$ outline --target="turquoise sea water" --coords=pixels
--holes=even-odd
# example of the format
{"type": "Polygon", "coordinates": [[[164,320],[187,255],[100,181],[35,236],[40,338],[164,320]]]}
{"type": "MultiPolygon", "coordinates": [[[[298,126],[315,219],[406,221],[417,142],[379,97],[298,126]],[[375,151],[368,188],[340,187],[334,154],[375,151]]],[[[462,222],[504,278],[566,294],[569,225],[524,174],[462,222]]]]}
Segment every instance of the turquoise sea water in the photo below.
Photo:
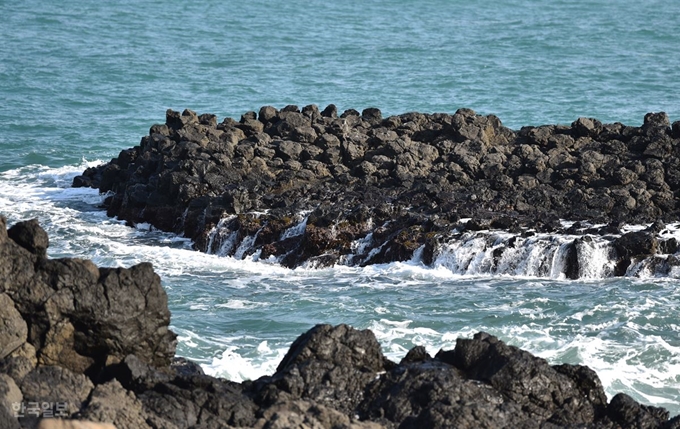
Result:
{"type": "Polygon", "coordinates": [[[389,357],[400,359],[413,345],[425,345],[430,352],[453,347],[456,337],[484,330],[555,362],[585,363],[597,371],[610,394],[623,390],[643,402],[667,407],[674,414],[680,413],[680,288],[675,278],[567,280],[516,276],[461,276],[444,267],[426,268],[415,262],[372,267],[291,271],[272,264],[197,254],[185,239],[145,228],[129,229],[97,208],[102,199],[95,191],[69,188],[72,177],[89,165],[107,160],[139,141],[153,123],[163,122],[166,108],[235,117],[266,104],[277,106],[335,103],[340,109],[378,107],[387,115],[410,111],[453,112],[462,106],[498,115],[508,127],[571,122],[581,115],[639,126],[646,111],[667,111],[672,121],[680,119],[680,59],[680,2],[663,1],[553,1],[510,0],[501,2],[424,1],[264,2],[114,1],[0,2],[0,210],[11,222],[37,217],[50,233],[52,257],[85,257],[104,265],[127,266],[140,261],[153,261],[169,294],[173,329],[180,335],[179,354],[199,360],[210,373],[240,381],[272,372],[294,338],[316,323],[345,323],[374,330],[389,357]]]}

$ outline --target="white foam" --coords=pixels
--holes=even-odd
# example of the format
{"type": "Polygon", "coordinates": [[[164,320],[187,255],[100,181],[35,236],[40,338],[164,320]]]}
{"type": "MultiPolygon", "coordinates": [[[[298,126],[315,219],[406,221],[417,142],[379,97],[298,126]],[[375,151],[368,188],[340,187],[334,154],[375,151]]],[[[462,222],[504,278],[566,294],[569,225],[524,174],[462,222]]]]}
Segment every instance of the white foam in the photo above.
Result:
{"type": "Polygon", "coordinates": [[[286,239],[303,235],[306,229],[307,224],[308,216],[305,216],[299,223],[285,230],[282,234],[279,240],[284,240],[286,239]]]}
{"type": "Polygon", "coordinates": [[[209,309],[209,304],[199,303],[197,304],[192,304],[189,306],[190,310],[194,311],[207,310],[209,309]]]}
{"type": "Polygon", "coordinates": [[[251,251],[256,240],[262,228],[259,228],[254,235],[245,237],[241,242],[236,250],[233,255],[235,259],[242,259],[246,256],[247,252],[251,251]]]}
{"type": "Polygon", "coordinates": [[[177,340],[185,346],[192,348],[195,348],[199,345],[194,341],[198,339],[198,337],[196,334],[189,330],[176,327],[173,327],[174,332],[177,334],[177,340]]]}
{"type": "Polygon", "coordinates": [[[255,302],[247,300],[235,299],[230,299],[225,303],[217,304],[214,306],[219,308],[240,309],[249,309],[263,307],[268,305],[268,303],[262,302],[255,302]]]}
{"type": "Polygon", "coordinates": [[[225,378],[235,382],[241,382],[245,380],[254,380],[264,375],[270,375],[274,373],[279,363],[285,355],[287,349],[283,348],[273,350],[268,346],[267,341],[262,341],[253,350],[243,350],[243,348],[236,346],[229,346],[219,355],[213,358],[209,364],[201,365],[206,373],[213,376],[225,378]],[[253,354],[253,357],[243,357],[245,353],[253,354]]]}
{"type": "Polygon", "coordinates": [[[445,336],[431,328],[415,326],[412,328],[413,320],[399,320],[379,319],[371,323],[369,327],[374,333],[381,344],[384,352],[388,358],[397,361],[401,360],[410,349],[416,346],[424,346],[430,355],[435,355],[440,348],[451,349],[455,346],[455,339],[464,332],[447,333],[445,336]]]}
{"type": "Polygon", "coordinates": [[[218,221],[218,224],[209,231],[208,236],[207,253],[222,256],[229,256],[235,248],[238,235],[238,231],[232,231],[227,227],[231,221],[237,217],[234,215],[230,215],[218,221]]]}
{"type": "Polygon", "coordinates": [[[650,402],[664,406],[675,405],[669,398],[649,393],[649,387],[659,390],[673,391],[678,392],[673,396],[680,401],[680,352],[677,347],[669,346],[670,350],[666,348],[667,342],[657,336],[641,337],[637,339],[644,342],[648,345],[643,349],[607,339],[598,335],[594,336],[576,335],[572,340],[564,343],[559,348],[537,352],[539,356],[559,362],[569,355],[575,356],[576,360],[583,362],[596,372],[602,382],[609,397],[623,390],[632,392],[650,402]],[[644,355],[654,348],[663,348],[671,353],[668,359],[662,359],[655,362],[644,362],[644,355]]]}

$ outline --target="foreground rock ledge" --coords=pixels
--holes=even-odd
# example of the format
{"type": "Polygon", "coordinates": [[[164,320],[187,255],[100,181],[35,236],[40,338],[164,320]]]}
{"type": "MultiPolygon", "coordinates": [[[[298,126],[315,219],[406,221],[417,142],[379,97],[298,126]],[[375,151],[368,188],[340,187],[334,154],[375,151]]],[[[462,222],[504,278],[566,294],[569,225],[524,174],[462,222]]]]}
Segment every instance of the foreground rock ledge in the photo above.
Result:
{"type": "MultiPolygon", "coordinates": [[[[622,223],[680,222],[680,121],[671,124],[666,113],[647,113],[642,127],[602,123],[594,119],[580,118],[569,126],[551,125],[510,130],[495,115],[482,116],[469,109],[459,109],[454,115],[411,113],[383,118],[379,109],[348,110],[340,115],[332,104],[322,111],[313,105],[302,108],[288,106],[279,111],[269,105],[245,114],[237,121],[228,117],[219,124],[215,115],[168,111],[165,124],[154,125],[138,146],[125,150],[107,164],[89,169],[74,179],[73,186],[91,186],[113,194],[104,201],[109,215],[134,223],[147,222],[157,228],[191,237],[199,250],[241,257],[256,253],[262,260],[274,256],[285,266],[382,263],[410,259],[416,249],[423,249],[422,260],[430,264],[439,244],[451,239],[452,231],[483,229],[559,231],[559,219],[609,224],[604,233],[617,233],[622,223]],[[459,220],[473,218],[466,224],[459,220]]],[[[622,275],[632,262],[624,250],[614,275],[622,275]]]]}
{"type": "Polygon", "coordinates": [[[168,328],[170,318],[165,293],[149,263],[126,269],[98,268],[89,261],[74,259],[49,259],[46,255],[48,236],[35,221],[20,222],[7,231],[4,218],[0,216],[0,428],[68,427],[65,422],[37,420],[47,413],[70,419],[109,423],[120,429],[226,428],[231,427],[280,428],[561,428],[680,428],[680,415],[671,420],[665,409],[641,405],[625,394],[617,394],[608,404],[598,376],[586,366],[551,364],[483,332],[471,339],[459,339],[454,350],[441,351],[431,358],[423,347],[415,347],[397,364],[385,358],[372,331],[343,326],[318,325],[296,339],[273,375],[239,384],[205,375],[197,364],[174,356],[175,336],[168,328]],[[35,414],[30,411],[34,403],[48,404],[35,414]],[[24,417],[13,416],[17,409],[24,417]]]}

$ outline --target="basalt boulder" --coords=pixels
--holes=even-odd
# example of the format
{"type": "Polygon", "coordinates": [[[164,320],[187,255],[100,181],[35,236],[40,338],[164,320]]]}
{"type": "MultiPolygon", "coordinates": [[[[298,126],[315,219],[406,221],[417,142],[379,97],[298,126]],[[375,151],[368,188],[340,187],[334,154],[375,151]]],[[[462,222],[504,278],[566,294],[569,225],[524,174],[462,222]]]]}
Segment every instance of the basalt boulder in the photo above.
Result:
{"type": "Polygon", "coordinates": [[[360,331],[346,325],[339,325],[335,327],[328,325],[317,325],[294,342],[273,376],[260,378],[255,384],[257,399],[261,404],[269,405],[285,400],[294,400],[303,399],[334,408],[350,415],[362,399],[365,388],[375,377],[377,373],[392,365],[382,354],[380,346],[372,332],[366,330],[360,331]]]}
{"type": "MultiPolygon", "coordinates": [[[[98,268],[90,261],[74,259],[49,259],[45,257],[47,234],[33,221],[16,224],[4,238],[0,239],[0,251],[8,258],[3,258],[0,270],[6,273],[4,292],[13,302],[16,309],[27,322],[26,340],[34,347],[39,362],[46,365],[59,364],[78,372],[86,370],[96,371],[108,362],[119,360],[134,352],[150,364],[167,365],[174,354],[175,336],[168,329],[170,314],[167,307],[167,296],[150,264],[141,264],[129,269],[116,269],[98,268]],[[22,231],[18,235],[11,232],[22,231]]],[[[19,348],[23,340],[20,322],[15,329],[16,341],[7,343],[19,348]]],[[[5,310],[12,312],[9,306],[5,310]]]]}

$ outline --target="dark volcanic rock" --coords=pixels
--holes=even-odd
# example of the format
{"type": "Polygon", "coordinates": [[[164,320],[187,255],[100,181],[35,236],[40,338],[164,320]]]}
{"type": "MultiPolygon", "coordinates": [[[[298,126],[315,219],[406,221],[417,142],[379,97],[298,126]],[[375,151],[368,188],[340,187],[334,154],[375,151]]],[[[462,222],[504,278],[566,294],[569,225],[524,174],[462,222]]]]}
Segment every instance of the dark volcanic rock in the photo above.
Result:
{"type": "MultiPolygon", "coordinates": [[[[625,394],[616,395],[609,404],[597,375],[587,367],[576,365],[554,365],[481,332],[472,339],[459,339],[454,350],[440,351],[433,359],[423,347],[415,347],[397,364],[386,359],[372,331],[343,326],[317,325],[294,341],[273,375],[239,384],[205,375],[197,364],[174,356],[174,335],[168,330],[169,316],[164,292],[148,263],[128,269],[97,268],[89,261],[70,259],[52,260],[27,250],[7,235],[4,218],[0,217],[0,272],[6,275],[0,293],[0,424],[1,428],[34,427],[39,423],[36,415],[12,416],[12,404],[48,403],[42,411],[89,421],[113,423],[120,429],[171,429],[229,427],[284,428],[489,428],[506,427],[529,428],[678,428],[678,418],[670,420],[667,410],[640,404],[625,394]]],[[[35,224],[28,236],[44,237],[44,232],[35,224]]],[[[320,219],[336,216],[330,211],[317,213],[320,219]]],[[[190,114],[176,119],[193,121],[190,114]]],[[[352,219],[361,219],[363,213],[354,213],[352,219]]]]}
{"type": "Polygon", "coordinates": [[[660,427],[668,420],[669,414],[665,409],[661,408],[641,405],[625,394],[619,393],[613,397],[611,402],[607,408],[607,412],[612,420],[623,427],[638,428],[643,429],[660,427]]]}
{"type": "Polygon", "coordinates": [[[607,403],[602,386],[592,372],[590,381],[592,385],[588,392],[583,392],[571,378],[568,369],[562,372],[551,366],[543,359],[537,358],[526,352],[500,342],[497,338],[483,334],[478,334],[471,340],[458,339],[454,354],[452,364],[465,371],[468,378],[487,382],[507,398],[511,398],[518,403],[523,403],[522,408],[529,418],[538,418],[562,424],[587,423],[603,413],[602,407],[607,403]]]}
{"type": "Polygon", "coordinates": [[[379,345],[373,334],[368,330],[358,331],[346,325],[341,325],[334,327],[330,325],[318,325],[298,338],[291,346],[288,352],[277,368],[277,373],[287,370],[294,366],[310,361],[328,362],[335,366],[348,366],[363,370],[375,372],[382,370],[385,362],[379,345]]]}
{"type": "Polygon", "coordinates": [[[81,413],[78,417],[86,420],[100,422],[109,422],[115,425],[116,429],[145,429],[150,427],[147,423],[147,418],[152,418],[146,410],[140,400],[136,398],[134,394],[124,389],[116,379],[112,381],[100,384],[95,387],[90,396],[88,405],[81,413]]]}
{"type": "Polygon", "coordinates": [[[256,382],[259,402],[267,405],[289,399],[305,399],[334,408],[349,414],[355,409],[361,400],[366,385],[374,379],[376,374],[391,364],[383,356],[379,345],[372,332],[356,330],[346,325],[333,326],[327,325],[317,325],[293,343],[272,377],[264,377],[256,382]]]}
{"type": "Polygon", "coordinates": [[[46,252],[49,245],[49,240],[47,234],[39,225],[37,219],[33,219],[28,221],[18,223],[11,227],[7,232],[8,236],[18,244],[37,256],[46,256],[46,252]]]}
{"type": "MultiPolygon", "coordinates": [[[[129,269],[115,269],[99,268],[89,261],[74,259],[46,259],[47,234],[33,221],[16,224],[4,237],[0,236],[0,253],[2,257],[0,267],[2,292],[14,302],[14,306],[25,320],[29,316],[27,339],[20,324],[6,324],[15,327],[13,336],[17,340],[8,342],[8,353],[27,340],[35,349],[38,360],[43,365],[61,365],[77,372],[87,370],[96,371],[108,362],[120,360],[130,353],[136,354],[146,362],[156,365],[168,365],[174,354],[175,336],[168,329],[170,314],[167,307],[167,296],[150,264],[141,264],[129,269]]],[[[12,313],[9,305],[5,311],[12,313]]]]}
{"type": "Polygon", "coordinates": [[[617,275],[624,275],[627,269],[634,260],[634,258],[638,258],[655,254],[659,246],[658,241],[653,233],[648,231],[638,231],[625,234],[614,241],[614,245],[619,257],[616,266],[617,275]]]}
{"type": "MultiPolygon", "coordinates": [[[[534,228],[552,230],[542,219],[561,219],[599,223],[680,221],[677,195],[680,190],[680,137],[665,113],[647,114],[642,128],[603,123],[593,118],[579,118],[569,126],[551,125],[510,130],[494,115],[482,116],[469,109],[459,109],[454,115],[410,113],[384,118],[379,109],[347,110],[339,117],[333,104],[321,111],[312,104],[301,109],[291,105],[279,110],[269,106],[244,114],[239,122],[228,118],[218,124],[215,116],[168,110],[165,124],[154,125],[138,146],[121,151],[118,157],[75,178],[72,185],[97,187],[102,192],[115,192],[105,202],[108,214],[133,223],[147,222],[162,230],[178,232],[193,239],[198,249],[240,257],[255,254],[278,257],[285,266],[295,267],[305,263],[316,266],[338,263],[363,264],[408,260],[421,246],[433,247],[433,232],[452,232],[459,217],[472,217],[467,230],[491,227],[516,231],[534,228]],[[325,206],[334,208],[321,217],[311,218],[293,235],[288,229],[292,227],[290,220],[325,206]],[[245,230],[242,215],[257,213],[259,228],[245,230]],[[360,220],[352,215],[361,206],[365,212],[360,220]],[[381,226],[385,229],[378,235],[366,236],[381,226]],[[247,251],[236,254],[246,239],[247,251]]],[[[17,238],[17,242],[38,255],[45,246],[40,240],[32,242],[17,238]]],[[[630,261],[629,252],[619,252],[621,267],[630,261]]]]}
{"type": "Polygon", "coordinates": [[[88,398],[94,386],[90,379],[83,374],[76,374],[64,368],[57,366],[40,366],[28,374],[24,378],[19,386],[23,394],[23,397],[26,402],[48,402],[53,404],[59,402],[66,402],[68,405],[65,411],[68,415],[72,415],[79,411],[83,406],[88,398]]]}

